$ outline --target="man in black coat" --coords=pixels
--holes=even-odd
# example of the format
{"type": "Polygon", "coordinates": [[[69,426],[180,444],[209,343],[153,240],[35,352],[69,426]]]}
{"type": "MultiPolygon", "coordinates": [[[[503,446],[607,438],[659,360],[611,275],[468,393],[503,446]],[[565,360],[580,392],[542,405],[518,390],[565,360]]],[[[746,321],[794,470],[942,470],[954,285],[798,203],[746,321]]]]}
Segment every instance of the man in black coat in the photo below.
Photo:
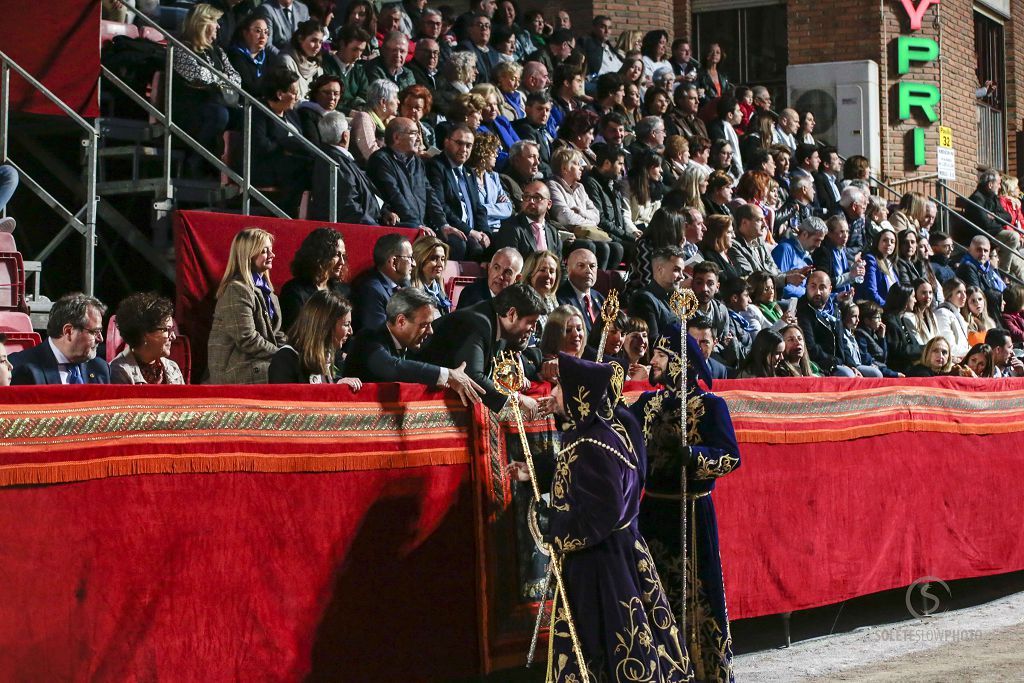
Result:
{"type": "MultiPolygon", "coordinates": [[[[336,188],[337,204],[337,222],[373,225],[395,225],[398,217],[392,212],[383,209],[366,174],[356,163],[348,149],[349,131],[347,120],[340,112],[332,111],[324,115],[317,124],[318,131],[323,142],[321,150],[338,163],[336,188]]],[[[314,160],[312,193],[309,214],[309,220],[329,220],[330,178],[335,169],[321,158],[314,160]]]]}
{"type": "Polygon", "coordinates": [[[980,174],[977,189],[970,197],[965,210],[967,220],[994,236],[1007,227],[1011,217],[1002,206],[998,199],[998,193],[1001,182],[1001,175],[995,170],[986,170],[980,174]]]}
{"type": "MultiPolygon", "coordinates": [[[[504,350],[520,351],[525,348],[545,307],[537,292],[525,284],[518,283],[508,287],[493,299],[452,313],[437,320],[435,332],[425,349],[422,360],[445,367],[458,367],[465,363],[466,374],[485,390],[483,401],[491,411],[498,412],[505,406],[508,397],[496,388],[491,378],[496,354],[504,350]]],[[[527,396],[521,396],[520,400],[525,416],[536,416],[549,413],[548,401],[539,402],[527,396]]]]}
{"type": "Polygon", "coordinates": [[[475,135],[465,123],[458,123],[452,127],[443,144],[443,152],[427,163],[427,173],[430,184],[438,194],[444,213],[445,223],[457,230],[443,233],[441,237],[451,248],[450,260],[467,260],[478,260],[490,245],[491,232],[487,219],[487,211],[479,195],[477,183],[471,171],[464,166],[472,151],[475,135]]]}
{"type": "Polygon", "coordinates": [[[484,390],[466,374],[464,361],[460,367],[450,369],[412,359],[432,332],[432,325],[436,312],[433,297],[421,289],[409,287],[397,291],[387,303],[385,323],[377,327],[365,329],[357,334],[349,345],[344,374],[369,382],[403,382],[450,388],[458,394],[464,405],[480,402],[484,390]]]}
{"type": "Polygon", "coordinates": [[[625,152],[621,147],[612,147],[603,143],[597,143],[592,148],[596,155],[596,160],[592,169],[585,174],[582,182],[588,195],[600,212],[598,227],[610,235],[612,239],[622,245],[626,262],[631,261],[634,253],[636,240],[641,233],[633,226],[626,223],[626,214],[630,209],[623,192],[622,176],[626,165],[625,152]]]}
{"type": "Polygon", "coordinates": [[[37,346],[11,355],[9,359],[13,366],[11,385],[84,384],[109,384],[110,372],[106,360],[97,357],[98,344],[103,341],[103,315],[106,308],[98,299],[78,293],[66,295],[53,304],[47,327],[47,339],[37,346]]]}
{"type": "Polygon", "coordinates": [[[612,21],[610,16],[599,14],[593,17],[591,33],[582,37],[579,41],[578,47],[586,57],[588,75],[599,75],[611,72],[617,72],[622,64],[622,55],[615,47],[611,39],[611,29],[612,21]]]}
{"type": "Polygon", "coordinates": [[[540,155],[540,163],[539,170],[544,177],[550,177],[552,173],[550,165],[551,155],[551,136],[547,126],[553,105],[551,98],[546,92],[538,92],[527,95],[524,107],[525,117],[512,122],[513,128],[521,140],[528,140],[537,144],[540,155]]]}
{"type": "Polygon", "coordinates": [[[594,252],[587,247],[577,247],[569,255],[566,262],[567,279],[556,292],[556,298],[559,304],[572,306],[581,312],[586,331],[588,335],[595,321],[599,317],[604,301],[604,296],[592,287],[596,284],[597,262],[594,252]]]}
{"type": "Polygon", "coordinates": [[[546,220],[547,214],[551,207],[550,192],[545,182],[535,180],[526,184],[522,192],[522,208],[520,212],[503,222],[493,242],[494,246],[499,249],[510,247],[515,249],[524,256],[540,250],[545,250],[554,253],[559,261],[562,254],[562,241],[557,226],[546,220]]]}
{"type": "MultiPolygon", "coordinates": [[[[416,123],[405,117],[397,117],[389,122],[385,130],[385,147],[374,152],[367,163],[367,173],[387,207],[398,215],[398,225],[405,227],[426,228],[443,235],[455,229],[445,222],[445,212],[436,189],[431,184],[427,176],[425,165],[418,155],[420,151],[420,134],[416,123]]],[[[451,253],[450,260],[462,260],[462,254],[451,253]]]]}
{"type": "Polygon", "coordinates": [[[645,321],[648,327],[648,338],[657,339],[674,325],[679,325],[679,319],[671,309],[669,302],[672,293],[685,278],[684,264],[686,259],[683,249],[675,245],[669,245],[656,251],[652,256],[652,272],[650,282],[634,294],[629,309],[631,315],[645,321]]]}
{"type": "Polygon", "coordinates": [[[490,47],[491,25],[491,19],[488,15],[481,13],[474,13],[468,25],[468,37],[459,43],[459,51],[470,51],[475,55],[477,72],[476,84],[492,82],[493,72],[500,61],[497,50],[490,47]]]}
{"type": "Polygon", "coordinates": [[[797,309],[798,323],[803,332],[809,357],[828,375],[846,377],[860,376],[858,371],[843,364],[840,343],[842,333],[840,317],[833,312],[830,300],[832,289],[831,279],[825,271],[816,270],[808,277],[805,295],[798,300],[797,309]]]}
{"type": "Polygon", "coordinates": [[[838,185],[841,179],[843,163],[835,147],[826,146],[819,151],[821,160],[818,172],[814,175],[816,194],[819,203],[825,215],[830,216],[841,212],[840,202],[841,198],[841,191],[838,185]]]}
{"type": "Polygon", "coordinates": [[[503,290],[520,279],[523,266],[523,257],[515,248],[507,247],[495,252],[484,275],[478,278],[461,292],[458,302],[458,307],[462,308],[493,299],[503,290]]]}
{"type": "Polygon", "coordinates": [[[388,301],[399,289],[408,285],[414,263],[412,246],[408,238],[398,233],[388,233],[378,238],[373,249],[374,268],[362,274],[353,285],[353,299],[355,306],[353,325],[357,331],[379,327],[386,319],[386,309],[388,301]]]}

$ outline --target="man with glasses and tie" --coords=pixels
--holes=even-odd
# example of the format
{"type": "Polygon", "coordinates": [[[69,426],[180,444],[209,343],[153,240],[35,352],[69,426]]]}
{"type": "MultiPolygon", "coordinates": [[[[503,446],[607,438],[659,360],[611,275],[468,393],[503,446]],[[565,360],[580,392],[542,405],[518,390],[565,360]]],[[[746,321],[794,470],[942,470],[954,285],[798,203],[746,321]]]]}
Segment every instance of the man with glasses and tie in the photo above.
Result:
{"type": "Polygon", "coordinates": [[[492,234],[487,219],[487,210],[480,198],[477,183],[465,166],[472,152],[475,136],[472,130],[464,122],[453,125],[443,144],[443,153],[438,155],[426,165],[430,185],[436,190],[445,214],[445,222],[461,232],[448,231],[441,234],[453,253],[462,250],[465,257],[451,260],[478,260],[490,246],[492,234]]]}
{"type": "Polygon", "coordinates": [[[11,385],[82,384],[109,384],[109,366],[105,360],[96,357],[99,343],[103,341],[103,316],[107,307],[97,299],[80,293],[72,293],[60,298],[52,307],[47,328],[47,339],[37,346],[9,356],[14,368],[11,379],[11,385]]]}
{"type": "Polygon", "coordinates": [[[593,288],[597,278],[597,261],[595,253],[587,247],[576,247],[569,255],[566,263],[567,281],[560,286],[556,293],[557,302],[561,305],[569,305],[581,311],[585,327],[588,335],[604,304],[604,296],[593,288]]]}
{"type": "Polygon", "coordinates": [[[299,0],[269,0],[255,10],[259,15],[266,18],[271,29],[270,43],[273,48],[272,52],[283,50],[288,44],[299,23],[311,19],[308,7],[299,0]]]}
{"type": "Polygon", "coordinates": [[[504,221],[496,236],[493,245],[499,249],[511,247],[525,256],[537,251],[548,251],[554,254],[560,261],[562,252],[562,240],[556,225],[546,220],[551,207],[550,191],[544,181],[534,180],[526,184],[522,191],[521,208],[519,213],[504,221]]]}

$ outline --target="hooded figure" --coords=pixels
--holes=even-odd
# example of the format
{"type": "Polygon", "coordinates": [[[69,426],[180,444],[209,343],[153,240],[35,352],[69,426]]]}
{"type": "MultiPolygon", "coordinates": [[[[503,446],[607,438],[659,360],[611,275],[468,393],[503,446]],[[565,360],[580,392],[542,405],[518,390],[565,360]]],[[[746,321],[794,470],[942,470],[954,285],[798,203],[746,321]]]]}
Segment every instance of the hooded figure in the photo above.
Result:
{"type": "MultiPolygon", "coordinates": [[[[618,423],[614,408],[618,398],[612,386],[614,366],[586,361],[561,353],[559,357],[559,385],[553,392],[561,412],[568,421],[556,467],[551,494],[549,541],[562,558],[562,571],[574,623],[591,681],[627,681],[680,682],[690,680],[691,670],[672,612],[645,541],[636,528],[640,497],[644,484],[646,462],[643,444],[630,438],[631,429],[618,423]]],[[[552,668],[547,679],[565,683],[582,680],[562,603],[556,604],[551,626],[552,668]]]]}
{"type": "Polygon", "coordinates": [[[740,456],[726,401],[702,388],[699,382],[711,388],[711,372],[694,338],[687,333],[686,385],[687,433],[685,444],[681,436],[682,377],[681,330],[676,323],[654,345],[650,383],[661,388],[643,393],[630,409],[642,426],[648,452],[647,489],[639,519],[641,529],[650,540],[650,548],[678,622],[686,629],[684,640],[693,665],[696,681],[732,681],[732,647],[719,552],[717,524],[711,493],[717,479],[740,466],[740,456]],[[681,543],[680,510],[685,495],[687,544],[685,555],[681,543]]]}

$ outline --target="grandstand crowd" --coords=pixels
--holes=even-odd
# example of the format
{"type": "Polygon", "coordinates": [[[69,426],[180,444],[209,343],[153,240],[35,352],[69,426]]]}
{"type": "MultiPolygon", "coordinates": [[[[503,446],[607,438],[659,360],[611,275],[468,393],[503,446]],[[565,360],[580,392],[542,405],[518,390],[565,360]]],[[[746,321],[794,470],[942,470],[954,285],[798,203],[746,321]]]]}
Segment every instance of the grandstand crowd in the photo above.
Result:
{"type": "MultiPolygon", "coordinates": [[[[767,87],[731,83],[727,55],[713,42],[697,62],[687,38],[670,39],[666,30],[616,32],[612,19],[598,14],[586,30],[576,30],[564,10],[520,12],[516,0],[473,0],[465,15],[416,0],[386,5],[354,0],[338,15],[333,2],[226,0],[192,7],[180,39],[229,78],[231,88],[186,50],[176,50],[172,85],[179,124],[207,149],[223,153],[224,132],[242,127],[235,87],[261,99],[280,122],[253,112],[252,182],[273,189],[281,207],[293,217],[308,192],[308,218],[328,219],[330,176],[336,172],[338,222],[413,228],[421,235],[412,242],[396,232],[377,240],[373,271],[348,283],[344,238],[328,226],[310,232],[290,265],[291,279],[278,292],[272,283],[273,235],[254,227],[237,234],[217,296],[206,381],[214,383],[323,382],[412,381],[453,387],[467,400],[488,399],[485,371],[492,360],[455,352],[490,316],[492,338],[480,344],[483,357],[502,348],[520,348],[529,380],[554,379],[558,352],[594,357],[606,326],[604,357],[622,362],[632,380],[646,380],[651,343],[677,319],[668,302],[673,290],[688,286],[697,296],[700,311],[688,324],[718,378],[794,376],[1024,376],[1015,346],[1024,343],[1024,286],[1024,264],[1016,253],[1024,225],[1016,179],[984,169],[966,216],[1011,250],[978,235],[960,255],[949,235],[935,228],[937,205],[914,191],[892,206],[871,191],[870,159],[841,155],[815,139],[813,113],[774,109],[767,87]],[[449,262],[484,263],[484,275],[452,296],[449,262]],[[614,275],[621,311],[605,324],[598,280],[614,275]],[[302,138],[319,147],[339,168],[311,155],[302,138]]],[[[54,304],[47,333],[61,383],[89,382],[77,365],[85,362],[94,382],[183,382],[168,354],[176,330],[171,302],[152,294],[135,294],[123,300],[115,313],[126,348],[110,367],[94,356],[103,335],[103,303],[72,294],[54,304]]],[[[31,350],[12,356],[14,383],[50,383],[31,366],[31,350]]],[[[199,177],[213,172],[199,156],[189,157],[184,173],[199,177]]]]}

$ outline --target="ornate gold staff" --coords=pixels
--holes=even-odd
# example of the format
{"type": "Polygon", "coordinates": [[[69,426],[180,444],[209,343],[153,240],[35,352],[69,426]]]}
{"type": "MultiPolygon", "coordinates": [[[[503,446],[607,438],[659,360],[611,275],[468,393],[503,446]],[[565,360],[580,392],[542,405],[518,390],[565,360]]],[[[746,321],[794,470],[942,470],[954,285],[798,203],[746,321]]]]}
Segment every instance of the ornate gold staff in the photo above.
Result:
{"type": "Polygon", "coordinates": [[[620,308],[617,290],[612,289],[606,298],[600,313],[603,323],[599,346],[597,350],[596,358],[596,362],[602,362],[605,350],[605,346],[610,327],[616,320],[620,308]]]}
{"type": "MultiPolygon", "coordinates": [[[[680,405],[681,443],[683,449],[687,447],[688,396],[686,386],[686,374],[688,360],[687,321],[696,315],[700,303],[691,289],[675,289],[670,297],[669,306],[673,312],[680,320],[680,380],[682,389],[681,407],[680,405]]],[[[681,538],[681,551],[683,571],[682,588],[682,597],[680,610],[679,627],[688,649],[689,645],[686,626],[687,622],[686,615],[688,596],[687,579],[688,545],[688,523],[688,489],[686,466],[684,464],[681,475],[680,526],[681,538]]]]}
{"type": "MultiPolygon", "coordinates": [[[[534,495],[534,504],[541,502],[541,495],[537,481],[533,458],[526,434],[520,403],[520,392],[524,384],[522,368],[514,353],[501,353],[496,360],[492,378],[497,389],[502,393],[509,396],[512,412],[518,429],[534,495]]],[[[575,655],[579,664],[582,683],[589,683],[588,671],[569,605],[558,556],[551,545],[543,542],[531,511],[530,528],[542,552],[550,556],[549,571],[554,575],[556,583],[555,600],[560,593],[565,603],[565,615],[575,655]]],[[[539,618],[531,647],[531,653],[534,649],[540,622],[539,618]]],[[[541,611],[543,611],[547,593],[546,584],[541,601],[541,611]]],[[[552,617],[557,614],[553,610],[552,617]]]]}

